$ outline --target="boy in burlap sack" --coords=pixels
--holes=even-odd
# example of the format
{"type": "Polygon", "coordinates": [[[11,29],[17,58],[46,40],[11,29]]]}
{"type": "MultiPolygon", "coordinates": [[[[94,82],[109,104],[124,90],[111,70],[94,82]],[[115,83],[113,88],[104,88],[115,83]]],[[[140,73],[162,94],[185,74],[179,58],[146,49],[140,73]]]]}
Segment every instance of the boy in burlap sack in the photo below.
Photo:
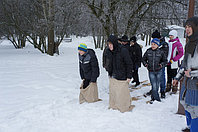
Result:
{"type": "Polygon", "coordinates": [[[130,92],[128,88],[132,75],[132,62],[128,51],[124,46],[119,44],[116,36],[111,35],[108,40],[108,48],[107,50],[108,54],[107,58],[109,63],[107,70],[110,77],[109,82],[109,108],[115,109],[120,111],[121,112],[131,111],[132,110],[134,106],[131,105],[131,101],[130,92]]]}
{"type": "Polygon", "coordinates": [[[93,49],[87,49],[87,45],[83,43],[82,43],[78,46],[79,58],[79,62],[80,74],[81,78],[83,81],[80,88],[79,103],[81,104],[85,102],[91,103],[94,102],[101,100],[98,97],[98,92],[97,81],[96,83],[98,76],[99,78],[99,69],[98,62],[97,58],[93,49]]]}

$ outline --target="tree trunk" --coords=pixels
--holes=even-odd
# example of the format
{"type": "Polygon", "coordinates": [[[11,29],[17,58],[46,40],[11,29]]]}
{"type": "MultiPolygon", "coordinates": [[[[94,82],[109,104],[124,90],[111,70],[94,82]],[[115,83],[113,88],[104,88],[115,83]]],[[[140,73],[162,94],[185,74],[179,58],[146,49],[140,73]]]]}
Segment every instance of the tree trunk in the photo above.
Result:
{"type": "Polygon", "coordinates": [[[148,44],[148,35],[146,35],[146,47],[148,44]]]}
{"type": "Polygon", "coordinates": [[[54,44],[55,46],[54,41],[54,0],[49,0],[49,16],[48,31],[48,52],[47,53],[52,56],[53,56],[54,52],[54,44]]]}
{"type": "Polygon", "coordinates": [[[103,49],[106,45],[105,44],[105,36],[103,34],[102,38],[102,42],[101,49],[102,51],[103,49]]]}
{"type": "Polygon", "coordinates": [[[22,35],[21,46],[24,47],[25,47],[26,39],[25,35],[22,35]]]}
{"type": "Polygon", "coordinates": [[[97,38],[97,47],[95,48],[100,48],[101,42],[101,35],[98,35],[97,38]]]}

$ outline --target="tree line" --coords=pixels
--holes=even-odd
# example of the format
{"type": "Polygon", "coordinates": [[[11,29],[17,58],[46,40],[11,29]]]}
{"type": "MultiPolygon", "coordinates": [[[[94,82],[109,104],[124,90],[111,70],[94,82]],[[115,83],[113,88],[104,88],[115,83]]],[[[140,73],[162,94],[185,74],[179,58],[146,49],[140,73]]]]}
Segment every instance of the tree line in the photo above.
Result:
{"type": "Polygon", "coordinates": [[[54,55],[54,53],[58,53],[58,48],[65,37],[69,37],[70,35],[83,36],[91,35],[93,37],[95,48],[104,48],[106,38],[111,34],[119,36],[125,34],[130,36],[140,34],[144,37],[146,35],[150,35],[155,29],[162,30],[168,25],[172,24],[181,25],[182,27],[183,21],[187,19],[188,0],[0,0],[0,34],[1,38],[5,38],[11,41],[15,48],[23,48],[27,42],[31,43],[37,49],[43,53],[46,53],[50,55],[54,55]]]}

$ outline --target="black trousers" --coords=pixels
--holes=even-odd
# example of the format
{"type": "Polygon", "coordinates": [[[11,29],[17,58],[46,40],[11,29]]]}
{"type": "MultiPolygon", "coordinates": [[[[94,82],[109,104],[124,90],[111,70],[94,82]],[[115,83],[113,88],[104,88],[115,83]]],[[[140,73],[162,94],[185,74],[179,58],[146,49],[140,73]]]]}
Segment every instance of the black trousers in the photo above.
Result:
{"type": "Polygon", "coordinates": [[[139,83],[139,77],[138,72],[138,68],[136,69],[134,69],[134,71],[132,75],[133,79],[136,83],[139,83]]]}
{"type": "Polygon", "coordinates": [[[177,69],[171,69],[171,65],[167,65],[167,83],[172,84],[172,81],[177,74],[177,69]]]}

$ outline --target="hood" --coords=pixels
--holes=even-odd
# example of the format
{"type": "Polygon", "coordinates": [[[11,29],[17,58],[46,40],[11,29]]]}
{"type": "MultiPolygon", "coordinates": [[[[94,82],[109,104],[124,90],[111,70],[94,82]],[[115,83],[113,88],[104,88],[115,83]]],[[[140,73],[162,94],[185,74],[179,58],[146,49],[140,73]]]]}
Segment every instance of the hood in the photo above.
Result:
{"type": "MultiPolygon", "coordinates": [[[[186,21],[186,22],[184,26],[188,25],[192,27],[193,33],[191,36],[187,36],[187,37],[189,40],[186,45],[185,48],[185,52],[191,54],[191,57],[193,57],[195,52],[196,47],[198,44],[198,17],[192,17],[190,18],[186,21]]],[[[198,48],[197,49],[198,51],[198,48]]]]}
{"type": "Polygon", "coordinates": [[[189,40],[190,40],[194,39],[192,40],[197,39],[198,35],[198,17],[192,17],[190,18],[189,18],[186,22],[184,26],[188,25],[192,27],[193,33],[191,36],[188,36],[189,40]]]}
{"type": "Polygon", "coordinates": [[[113,45],[113,51],[115,51],[118,47],[119,43],[118,45],[118,40],[116,36],[112,35],[110,35],[107,41],[107,42],[111,42],[113,45]]]}

